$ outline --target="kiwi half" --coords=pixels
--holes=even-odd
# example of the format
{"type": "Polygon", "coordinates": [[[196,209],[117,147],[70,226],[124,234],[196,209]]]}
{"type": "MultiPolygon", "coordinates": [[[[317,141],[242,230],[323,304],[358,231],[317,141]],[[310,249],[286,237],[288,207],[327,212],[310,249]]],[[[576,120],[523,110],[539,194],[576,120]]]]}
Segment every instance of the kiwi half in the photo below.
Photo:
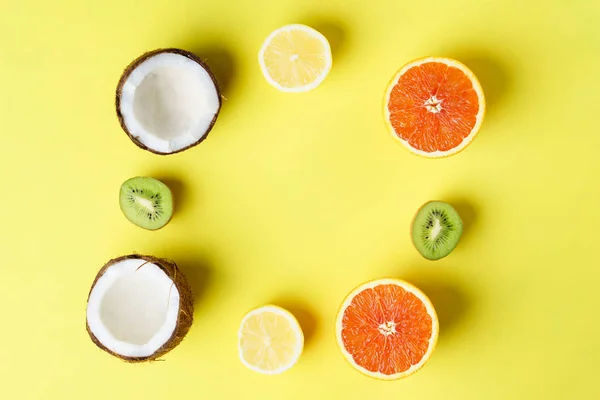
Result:
{"type": "Polygon", "coordinates": [[[420,208],[414,218],[411,231],[412,240],[416,248],[423,257],[430,260],[437,260],[446,256],[452,252],[457,245],[461,237],[463,229],[463,223],[458,213],[450,204],[439,201],[433,201],[427,203],[420,208]]]}
{"type": "Polygon", "coordinates": [[[128,220],[140,227],[150,230],[156,230],[161,228],[167,224],[171,218],[172,214],[173,206],[172,194],[169,188],[163,183],[156,179],[148,177],[134,177],[124,182],[121,186],[119,200],[121,209],[128,220]]]}

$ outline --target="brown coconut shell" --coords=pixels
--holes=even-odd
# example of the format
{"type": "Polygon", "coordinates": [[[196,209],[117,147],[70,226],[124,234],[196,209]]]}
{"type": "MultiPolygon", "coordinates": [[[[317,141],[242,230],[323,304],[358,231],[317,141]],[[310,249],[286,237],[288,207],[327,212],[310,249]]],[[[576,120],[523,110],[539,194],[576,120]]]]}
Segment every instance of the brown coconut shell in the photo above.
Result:
{"type": "Polygon", "coordinates": [[[122,128],[134,144],[143,149],[158,155],[166,155],[175,154],[191,148],[199,144],[206,139],[215,124],[222,105],[222,96],[220,90],[218,81],[206,63],[203,62],[199,57],[192,53],[187,51],[175,48],[166,48],[164,49],[158,49],[144,53],[127,66],[122,75],[117,86],[116,95],[116,111],[119,122],[122,128]],[[148,147],[138,140],[138,138],[130,133],[126,125],[120,109],[120,104],[123,85],[129,76],[140,64],[148,59],[162,53],[168,53],[179,54],[199,64],[208,73],[214,84],[219,101],[219,105],[216,113],[204,136],[197,141],[184,148],[168,153],[158,152],[148,147]]]}
{"type": "Polygon", "coordinates": [[[184,276],[173,261],[158,258],[151,256],[133,254],[115,258],[106,263],[98,273],[94,281],[90,290],[90,294],[100,277],[114,264],[127,259],[139,259],[154,264],[163,270],[171,279],[179,292],[180,299],[178,316],[175,329],[170,337],[156,352],[149,356],[143,357],[129,357],[118,354],[105,347],[95,336],[90,329],[86,319],[86,329],[91,339],[99,348],[112,355],[126,362],[135,363],[151,361],[155,361],[179,345],[189,330],[193,322],[193,297],[191,288],[184,276]]]}

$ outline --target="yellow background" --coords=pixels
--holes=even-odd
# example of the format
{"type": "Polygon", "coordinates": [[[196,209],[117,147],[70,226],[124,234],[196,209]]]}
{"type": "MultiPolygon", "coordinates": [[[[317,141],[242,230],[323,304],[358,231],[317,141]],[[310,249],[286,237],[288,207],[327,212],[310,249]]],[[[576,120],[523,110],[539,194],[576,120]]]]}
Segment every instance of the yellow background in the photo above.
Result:
{"type": "Polygon", "coordinates": [[[1,399],[237,399],[600,399],[597,374],[600,351],[600,264],[598,260],[600,144],[600,2],[588,0],[550,1],[505,0],[357,1],[342,0],[266,1],[31,1],[3,1],[0,7],[0,105],[2,192],[0,295],[1,318],[0,393],[1,399]],[[189,278],[197,295],[195,323],[185,341],[161,362],[130,366],[103,353],[91,343],[85,330],[86,296],[97,271],[108,259],[135,251],[175,259],[189,278]],[[119,128],[114,109],[114,91],[122,69],[145,50],[171,46],[189,49],[206,59],[224,85],[225,102],[217,125],[203,145],[179,154],[162,158],[136,148],[119,128]],[[346,293],[362,281],[387,276],[406,278],[421,287],[432,299],[441,317],[441,338],[428,366],[408,380],[386,383],[363,377],[348,366],[336,347],[333,329],[336,310],[346,293]],[[410,155],[389,136],[382,120],[381,101],[387,81],[404,62],[427,55],[453,56],[469,65],[481,79],[488,98],[488,112],[479,136],[466,151],[449,159],[429,160],[410,155]],[[334,68],[322,86],[313,92],[294,95],[279,93],[264,82],[255,57],[264,38],[276,27],[297,22],[310,24],[328,35],[334,50],[334,68]],[[298,314],[309,340],[298,366],[278,377],[265,377],[245,369],[237,359],[236,333],[241,316],[250,308],[274,301],[298,314]],[[410,244],[409,225],[416,208],[431,198],[455,203],[467,224],[464,238],[454,253],[438,263],[424,261],[410,244]],[[120,212],[117,195],[121,182],[135,174],[163,178],[176,192],[176,215],[162,231],[147,232],[130,224],[120,212]]]}

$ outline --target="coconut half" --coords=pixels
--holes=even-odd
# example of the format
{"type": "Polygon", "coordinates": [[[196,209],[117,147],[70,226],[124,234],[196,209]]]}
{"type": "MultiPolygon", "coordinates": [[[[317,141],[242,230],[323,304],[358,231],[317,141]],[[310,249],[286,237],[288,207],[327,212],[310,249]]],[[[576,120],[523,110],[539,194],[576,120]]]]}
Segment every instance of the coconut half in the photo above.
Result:
{"type": "Polygon", "coordinates": [[[121,77],[116,91],[116,110],[121,126],[133,142],[141,148],[157,154],[165,155],[180,152],[196,145],[204,140],[214,125],[221,107],[221,97],[217,81],[207,65],[192,53],[177,49],[159,49],[142,55],[128,66],[121,77]]]}
{"type": "Polygon", "coordinates": [[[93,342],[103,350],[123,360],[130,362],[138,362],[155,360],[171,350],[179,344],[188,331],[193,321],[193,299],[191,290],[184,276],[173,262],[149,256],[129,255],[111,260],[100,270],[92,286],[88,299],[86,321],[87,330],[93,342]]]}

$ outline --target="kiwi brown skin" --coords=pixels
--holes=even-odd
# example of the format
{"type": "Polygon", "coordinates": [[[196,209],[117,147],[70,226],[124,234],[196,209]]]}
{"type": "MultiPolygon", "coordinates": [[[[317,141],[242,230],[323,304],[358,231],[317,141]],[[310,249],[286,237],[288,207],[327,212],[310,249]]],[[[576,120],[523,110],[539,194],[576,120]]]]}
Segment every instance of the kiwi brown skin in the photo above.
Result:
{"type": "Polygon", "coordinates": [[[421,206],[415,213],[411,221],[410,226],[411,227],[409,233],[410,238],[413,245],[416,249],[416,244],[414,241],[413,237],[413,233],[415,222],[416,219],[420,212],[425,206],[425,205],[429,203],[430,202],[427,202],[421,206]]]}
{"type": "Polygon", "coordinates": [[[93,343],[102,350],[126,362],[133,363],[138,363],[151,361],[155,361],[176,347],[183,339],[188,332],[193,322],[193,297],[191,288],[184,275],[180,271],[174,261],[143,255],[132,254],[123,256],[108,261],[98,273],[91,287],[88,299],[98,280],[102,277],[109,267],[124,260],[133,259],[143,260],[153,264],[161,268],[173,282],[179,293],[180,297],[179,310],[175,328],[170,338],[158,349],[151,355],[144,357],[129,357],[118,354],[110,350],[99,341],[92,332],[86,320],[86,329],[93,343]]]}
{"type": "Polygon", "coordinates": [[[116,99],[115,103],[117,116],[121,127],[128,136],[132,142],[142,149],[158,155],[169,155],[179,153],[196,146],[206,139],[214,126],[219,115],[222,104],[222,96],[220,90],[218,81],[206,63],[201,60],[198,56],[185,50],[174,48],[164,48],[150,51],[143,54],[128,65],[121,76],[116,91],[116,99]],[[181,55],[199,64],[208,73],[214,84],[219,102],[217,111],[205,133],[199,140],[181,149],[169,153],[159,152],[148,147],[142,143],[133,135],[129,131],[126,125],[120,109],[121,96],[124,83],[132,72],[142,63],[148,59],[162,53],[169,53],[181,55]]]}

